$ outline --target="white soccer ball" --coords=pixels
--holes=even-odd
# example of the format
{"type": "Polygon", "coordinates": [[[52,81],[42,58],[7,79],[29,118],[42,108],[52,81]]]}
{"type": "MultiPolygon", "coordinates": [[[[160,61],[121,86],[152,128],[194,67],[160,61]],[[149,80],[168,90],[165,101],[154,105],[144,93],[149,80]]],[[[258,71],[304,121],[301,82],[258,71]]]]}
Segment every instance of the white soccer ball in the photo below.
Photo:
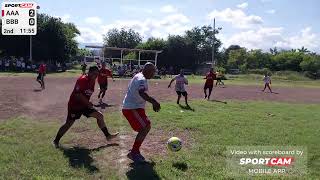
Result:
{"type": "Polygon", "coordinates": [[[169,150],[175,152],[179,151],[182,147],[182,141],[177,137],[171,137],[167,142],[167,146],[169,150]]]}

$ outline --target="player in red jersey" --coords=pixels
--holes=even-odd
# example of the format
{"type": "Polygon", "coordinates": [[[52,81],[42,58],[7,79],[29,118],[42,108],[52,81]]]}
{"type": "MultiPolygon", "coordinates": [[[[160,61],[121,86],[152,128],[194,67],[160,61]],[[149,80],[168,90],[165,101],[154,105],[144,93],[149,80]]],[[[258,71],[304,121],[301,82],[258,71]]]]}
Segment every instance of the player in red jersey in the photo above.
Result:
{"type": "Polygon", "coordinates": [[[42,63],[41,63],[39,67],[38,72],[37,80],[40,84],[42,89],[45,89],[44,77],[46,73],[46,64],[42,63]]]}
{"type": "Polygon", "coordinates": [[[213,68],[211,68],[209,73],[207,73],[206,77],[203,79],[206,79],[205,86],[204,84],[204,88],[205,100],[208,96],[208,101],[210,98],[213,87],[214,81],[216,79],[216,75],[213,71],[213,68]],[[207,96],[207,89],[209,89],[209,93],[207,96]]]}
{"type": "Polygon", "coordinates": [[[93,108],[93,104],[89,101],[92,94],[93,94],[95,85],[95,81],[99,73],[98,67],[91,66],[87,75],[82,75],[77,81],[68,103],[68,113],[67,118],[65,124],[61,126],[53,142],[54,146],[59,148],[59,142],[62,136],[66,133],[76,120],[80,118],[82,114],[88,117],[93,117],[97,119],[97,123],[99,127],[105,135],[107,140],[109,140],[117,136],[118,132],[113,134],[109,133],[104,121],[104,117],[102,113],[93,108]]]}
{"type": "Polygon", "coordinates": [[[100,105],[101,104],[104,102],[102,101],[105,95],[106,91],[108,87],[108,77],[111,77],[114,82],[114,80],[112,74],[112,72],[108,69],[106,67],[106,63],[104,62],[103,61],[101,69],[99,70],[98,81],[100,87],[100,91],[98,96],[99,100],[100,105]]]}

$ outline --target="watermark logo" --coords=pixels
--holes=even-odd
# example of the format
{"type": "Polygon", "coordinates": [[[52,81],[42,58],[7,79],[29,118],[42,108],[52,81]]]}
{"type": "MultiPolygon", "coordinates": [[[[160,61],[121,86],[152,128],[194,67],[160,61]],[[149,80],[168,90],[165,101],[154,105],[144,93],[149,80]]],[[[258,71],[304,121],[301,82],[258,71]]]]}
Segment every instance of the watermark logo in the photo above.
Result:
{"type": "Polygon", "coordinates": [[[301,176],[306,175],[307,171],[307,149],[304,147],[288,147],[266,146],[228,146],[226,151],[227,159],[227,169],[230,176],[290,176],[301,176]]]}

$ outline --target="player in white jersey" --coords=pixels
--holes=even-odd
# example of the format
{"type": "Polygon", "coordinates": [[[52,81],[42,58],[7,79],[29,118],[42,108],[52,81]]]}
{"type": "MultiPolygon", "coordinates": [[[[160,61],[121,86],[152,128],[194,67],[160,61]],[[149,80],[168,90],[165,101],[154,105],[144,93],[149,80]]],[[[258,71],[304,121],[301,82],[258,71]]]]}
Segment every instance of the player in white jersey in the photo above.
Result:
{"type": "Polygon", "coordinates": [[[127,156],[129,158],[135,162],[139,162],[144,161],[145,158],[141,155],[140,151],[140,147],[151,128],[151,123],[149,119],[145,113],[145,107],[146,101],[150,102],[153,106],[153,111],[157,112],[161,109],[160,105],[155,99],[151,97],[147,94],[148,88],[147,79],[151,79],[155,73],[155,66],[151,63],[146,63],[142,71],[134,76],[129,84],[127,93],[123,101],[122,113],[126,118],[131,126],[133,130],[138,132],[134,143],[130,151],[127,156]]]}
{"type": "Polygon", "coordinates": [[[272,94],[273,93],[270,86],[271,84],[271,80],[270,75],[269,77],[266,73],[263,79],[265,85],[263,90],[262,91],[264,92],[266,88],[267,86],[269,90],[272,94]]]}
{"type": "Polygon", "coordinates": [[[171,80],[169,86],[168,84],[168,88],[170,88],[173,81],[176,81],[175,89],[178,96],[177,103],[178,105],[181,97],[182,94],[185,98],[185,100],[186,106],[190,106],[188,105],[187,96],[188,94],[186,90],[185,89],[185,85],[188,85],[188,81],[184,75],[184,71],[182,70],[181,70],[179,75],[176,76],[171,80]]]}

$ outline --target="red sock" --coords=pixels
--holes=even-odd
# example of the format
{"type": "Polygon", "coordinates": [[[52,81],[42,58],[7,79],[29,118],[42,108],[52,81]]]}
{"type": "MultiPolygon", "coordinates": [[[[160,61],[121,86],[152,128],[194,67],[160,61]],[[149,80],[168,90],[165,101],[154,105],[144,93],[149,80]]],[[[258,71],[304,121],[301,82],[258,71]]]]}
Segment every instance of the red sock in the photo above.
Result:
{"type": "Polygon", "coordinates": [[[132,150],[133,153],[140,153],[140,150],[139,150],[142,143],[142,141],[138,141],[136,140],[133,145],[132,150]]]}

